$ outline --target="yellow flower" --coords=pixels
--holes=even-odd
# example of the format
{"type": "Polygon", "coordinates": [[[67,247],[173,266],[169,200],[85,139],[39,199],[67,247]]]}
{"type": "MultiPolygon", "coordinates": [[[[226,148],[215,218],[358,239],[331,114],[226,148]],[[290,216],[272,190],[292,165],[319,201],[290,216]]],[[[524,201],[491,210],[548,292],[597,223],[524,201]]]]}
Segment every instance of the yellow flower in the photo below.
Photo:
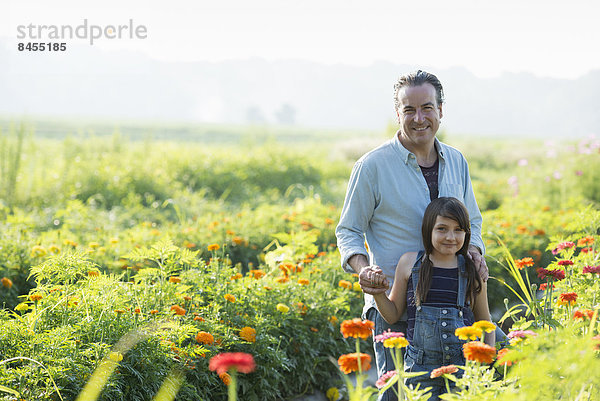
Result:
{"type": "Polygon", "coordinates": [[[119,241],[119,239],[115,237],[111,237],[113,238],[110,238],[109,243],[113,245],[117,244],[119,241]]]}
{"type": "Polygon", "coordinates": [[[53,254],[57,254],[60,253],[60,248],[56,245],[53,244],[48,247],[48,251],[53,254]]]}
{"type": "Polygon", "coordinates": [[[340,395],[339,391],[336,387],[332,387],[327,390],[326,395],[328,401],[336,401],[338,400],[340,395]]]}
{"type": "Polygon", "coordinates": [[[240,337],[247,341],[252,343],[256,342],[256,330],[250,327],[245,327],[240,330],[240,337]]]}
{"type": "Polygon", "coordinates": [[[16,310],[20,312],[23,312],[29,310],[29,305],[25,303],[20,303],[15,307],[15,311],[16,310]]]}
{"type": "Polygon", "coordinates": [[[218,244],[211,244],[207,246],[209,252],[210,251],[215,251],[221,248],[220,247],[218,244]]]}
{"type": "Polygon", "coordinates": [[[42,257],[46,255],[47,253],[46,249],[39,245],[36,245],[32,247],[31,254],[34,257],[42,257]]]}
{"type": "Polygon", "coordinates": [[[389,348],[402,348],[406,347],[410,344],[409,343],[407,339],[403,337],[393,337],[386,339],[383,343],[384,347],[389,348]]]}
{"type": "Polygon", "coordinates": [[[276,305],[276,307],[279,312],[284,313],[288,313],[289,311],[289,307],[287,305],[280,303],[276,305]]]}
{"type": "Polygon", "coordinates": [[[88,247],[92,249],[96,249],[99,248],[100,244],[97,242],[90,242],[88,245],[88,247]]]}
{"type": "Polygon", "coordinates": [[[329,318],[329,322],[332,324],[336,324],[338,322],[338,318],[336,316],[332,316],[329,318]]]}
{"type": "Polygon", "coordinates": [[[299,278],[298,283],[301,285],[307,285],[309,284],[309,280],[307,279],[302,279],[304,278],[300,279],[299,278]]]}
{"type": "Polygon", "coordinates": [[[113,361],[118,363],[118,362],[122,361],[123,357],[123,355],[119,352],[114,352],[114,351],[109,353],[109,359],[113,361]]]}
{"type": "Polygon", "coordinates": [[[236,299],[234,295],[230,294],[225,294],[224,297],[227,301],[234,303],[236,302],[236,299]]]}
{"type": "Polygon", "coordinates": [[[477,339],[482,337],[484,331],[480,328],[475,327],[471,326],[467,326],[465,327],[458,328],[455,330],[455,334],[459,339],[464,340],[477,340],[477,339]]]}
{"type": "Polygon", "coordinates": [[[181,278],[176,276],[173,276],[169,277],[169,282],[172,283],[179,283],[181,282],[181,278]]]}
{"type": "Polygon", "coordinates": [[[358,282],[354,282],[352,286],[352,289],[357,292],[362,292],[362,290],[360,284],[358,282]]]}
{"type": "Polygon", "coordinates": [[[472,326],[472,327],[480,329],[488,333],[495,331],[496,327],[492,322],[485,320],[475,322],[472,326]]]}

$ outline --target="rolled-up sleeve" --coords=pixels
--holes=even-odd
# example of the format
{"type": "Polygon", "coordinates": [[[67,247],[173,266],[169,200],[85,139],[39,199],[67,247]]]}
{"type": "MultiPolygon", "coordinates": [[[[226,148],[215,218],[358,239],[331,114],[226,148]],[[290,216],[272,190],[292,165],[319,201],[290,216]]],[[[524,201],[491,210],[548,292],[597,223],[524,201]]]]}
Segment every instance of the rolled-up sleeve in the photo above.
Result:
{"type": "Polygon", "coordinates": [[[368,259],[368,253],[365,247],[365,239],[364,234],[367,229],[377,203],[376,190],[376,183],[372,178],[367,168],[362,161],[358,161],[354,166],[350,177],[343,207],[339,223],[336,228],[337,245],[341,255],[341,264],[343,269],[347,272],[355,272],[348,264],[348,259],[355,254],[360,254],[365,255],[368,259]]]}

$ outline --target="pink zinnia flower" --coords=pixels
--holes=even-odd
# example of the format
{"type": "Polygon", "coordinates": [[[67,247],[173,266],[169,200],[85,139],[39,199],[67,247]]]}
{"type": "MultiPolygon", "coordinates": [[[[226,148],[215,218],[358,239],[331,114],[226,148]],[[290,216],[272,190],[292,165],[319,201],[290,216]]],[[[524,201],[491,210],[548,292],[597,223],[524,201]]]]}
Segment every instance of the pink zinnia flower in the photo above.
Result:
{"type": "Polygon", "coordinates": [[[392,370],[385,373],[376,381],[375,386],[379,389],[383,388],[387,383],[390,379],[397,375],[397,371],[396,370],[392,370]]]}
{"type": "Polygon", "coordinates": [[[528,336],[538,336],[536,335],[538,334],[533,331],[529,330],[517,330],[509,332],[508,337],[509,339],[518,338],[525,338],[528,336]]]}
{"type": "Polygon", "coordinates": [[[388,339],[392,338],[401,337],[405,337],[403,333],[399,332],[392,332],[389,330],[381,334],[374,337],[375,342],[382,342],[388,339]]]}
{"type": "Polygon", "coordinates": [[[598,266],[584,266],[583,271],[584,274],[588,273],[591,274],[600,274],[600,265],[596,265],[598,266]]]}

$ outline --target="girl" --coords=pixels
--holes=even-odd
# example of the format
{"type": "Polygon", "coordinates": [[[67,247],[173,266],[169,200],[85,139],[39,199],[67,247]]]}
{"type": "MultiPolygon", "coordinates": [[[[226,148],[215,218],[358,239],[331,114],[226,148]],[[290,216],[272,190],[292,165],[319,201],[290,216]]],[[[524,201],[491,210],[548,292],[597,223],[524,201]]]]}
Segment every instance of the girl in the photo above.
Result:
{"type": "MultiPolygon", "coordinates": [[[[437,400],[439,395],[445,392],[445,385],[442,378],[430,379],[429,375],[433,369],[450,364],[464,365],[465,361],[462,352],[462,342],[454,334],[456,328],[470,325],[479,320],[491,320],[488,306],[486,282],[482,282],[473,263],[467,254],[470,237],[470,226],[468,213],[464,205],[457,198],[443,197],[432,201],[426,209],[422,224],[422,238],[425,250],[418,252],[408,252],[401,256],[396,268],[394,281],[389,297],[385,293],[374,295],[378,310],[386,321],[391,324],[399,320],[406,310],[408,317],[407,339],[411,343],[407,348],[405,358],[405,371],[425,371],[429,373],[407,380],[407,384],[421,384],[421,388],[432,387],[431,400],[437,400]]],[[[374,269],[371,279],[375,285],[385,285],[387,281],[383,272],[374,269]]],[[[495,339],[493,332],[485,336],[485,342],[493,347],[495,339]]]]}

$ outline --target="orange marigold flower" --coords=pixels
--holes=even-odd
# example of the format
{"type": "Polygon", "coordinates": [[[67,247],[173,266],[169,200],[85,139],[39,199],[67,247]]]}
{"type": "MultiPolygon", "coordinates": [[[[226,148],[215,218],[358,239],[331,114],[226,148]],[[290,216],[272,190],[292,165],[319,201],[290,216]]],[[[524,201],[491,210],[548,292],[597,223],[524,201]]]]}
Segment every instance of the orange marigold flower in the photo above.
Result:
{"type": "Polygon", "coordinates": [[[236,236],[232,238],[232,241],[235,245],[239,245],[243,243],[244,241],[242,237],[236,236]]]}
{"type": "Polygon", "coordinates": [[[341,355],[338,359],[338,363],[342,371],[346,374],[348,374],[352,372],[359,371],[359,359],[360,361],[360,367],[362,372],[366,372],[370,369],[370,365],[371,359],[370,355],[363,353],[359,354],[355,353],[341,355]]]}
{"type": "Polygon", "coordinates": [[[585,236],[587,237],[582,238],[577,241],[577,247],[584,247],[587,245],[591,245],[593,244],[595,240],[594,237],[590,236],[585,236]]]}
{"type": "Polygon", "coordinates": [[[349,337],[360,338],[366,339],[370,337],[374,328],[374,322],[367,320],[362,320],[359,318],[353,318],[355,319],[343,321],[339,329],[345,338],[349,337]]]}
{"type": "Polygon", "coordinates": [[[158,313],[159,311],[155,309],[152,310],[151,309],[149,313],[152,315],[154,315],[158,313]]]}
{"type": "Polygon", "coordinates": [[[330,218],[325,218],[325,223],[326,225],[330,225],[334,223],[334,220],[330,218]]]}
{"type": "Polygon", "coordinates": [[[36,302],[40,301],[43,297],[43,295],[38,293],[34,294],[29,295],[29,299],[32,301],[36,302]]]}
{"type": "Polygon", "coordinates": [[[454,365],[446,365],[448,366],[443,366],[439,368],[433,370],[430,375],[430,378],[436,378],[440,377],[445,374],[452,374],[458,371],[458,368],[454,365]]]}
{"type": "Polygon", "coordinates": [[[235,303],[236,301],[236,299],[234,295],[230,294],[226,294],[225,293],[224,298],[229,302],[235,303]]]}
{"type": "Polygon", "coordinates": [[[600,334],[593,337],[592,338],[595,344],[594,349],[598,351],[600,351],[600,334]]]}
{"type": "Polygon", "coordinates": [[[498,351],[497,357],[497,361],[499,365],[506,366],[512,366],[514,362],[514,361],[509,358],[506,354],[509,353],[509,349],[505,348],[503,348],[498,351]]]}
{"type": "Polygon", "coordinates": [[[296,305],[298,309],[300,314],[305,315],[307,313],[308,309],[304,303],[300,302],[299,301],[296,305]]]}
{"type": "Polygon", "coordinates": [[[248,327],[243,327],[240,331],[240,337],[245,340],[252,343],[256,342],[256,331],[254,328],[248,327]]]}
{"type": "Polygon", "coordinates": [[[519,225],[516,230],[517,233],[520,234],[526,234],[528,231],[527,227],[523,225],[519,225]]]}
{"type": "Polygon", "coordinates": [[[530,267],[534,265],[534,262],[532,258],[530,257],[526,257],[524,258],[515,260],[515,265],[518,269],[522,269],[526,267],[530,267]]]}
{"type": "Polygon", "coordinates": [[[188,295],[184,295],[183,298],[185,301],[191,301],[192,299],[192,297],[188,295]]]}
{"type": "Polygon", "coordinates": [[[532,233],[533,235],[540,236],[544,236],[546,234],[545,230],[541,229],[535,229],[532,233]]]}
{"type": "Polygon", "coordinates": [[[463,345],[463,353],[466,359],[488,364],[492,362],[496,354],[496,349],[493,347],[481,342],[477,341],[473,341],[463,345]]]}
{"type": "Polygon", "coordinates": [[[204,322],[205,320],[205,319],[199,316],[195,316],[194,319],[194,321],[204,322]]]}
{"type": "Polygon", "coordinates": [[[219,377],[226,386],[229,386],[231,383],[231,377],[228,373],[224,372],[220,374],[219,373],[219,377]]]}
{"type": "Polygon", "coordinates": [[[338,322],[338,318],[336,316],[332,316],[328,319],[331,324],[336,324],[338,322]]]}
{"type": "Polygon", "coordinates": [[[234,369],[242,373],[249,373],[255,370],[256,366],[252,355],[245,353],[236,352],[232,353],[222,353],[212,357],[209,363],[209,370],[215,371],[219,374],[224,373],[231,369],[234,369]]]}
{"type": "Polygon", "coordinates": [[[301,285],[307,285],[309,284],[309,280],[307,279],[302,278],[298,280],[298,283],[301,285]]]}
{"type": "Polygon", "coordinates": [[[135,308],[134,311],[135,314],[141,314],[141,309],[139,308],[135,308]]]}
{"type": "Polygon", "coordinates": [[[12,288],[13,284],[12,280],[6,277],[3,277],[1,280],[2,286],[9,289],[12,288]]]}
{"type": "Polygon", "coordinates": [[[483,336],[483,332],[482,328],[471,326],[465,326],[467,327],[462,327],[458,328],[455,330],[455,334],[459,339],[464,340],[477,340],[477,339],[482,337],[483,336]]]}
{"type": "Polygon", "coordinates": [[[287,277],[279,277],[275,279],[276,282],[281,283],[285,283],[289,281],[289,278],[287,277]]]}
{"type": "Polygon", "coordinates": [[[347,289],[351,289],[353,285],[352,284],[350,281],[344,280],[340,280],[338,284],[339,287],[347,289]]]}
{"type": "Polygon", "coordinates": [[[204,331],[201,331],[196,334],[195,339],[198,343],[208,345],[212,345],[214,342],[214,337],[213,335],[209,333],[204,331]]]}
{"type": "Polygon", "coordinates": [[[170,310],[175,312],[176,315],[178,315],[182,316],[186,314],[186,310],[180,306],[178,305],[174,305],[172,306],[171,306],[170,310]]]}
{"type": "Polygon", "coordinates": [[[578,295],[574,292],[566,292],[568,293],[563,293],[559,295],[557,302],[560,305],[564,305],[575,306],[578,295]]]}
{"type": "Polygon", "coordinates": [[[241,279],[243,277],[242,273],[238,273],[240,272],[236,273],[235,275],[231,276],[230,280],[235,281],[233,280],[241,279]]]}
{"type": "Polygon", "coordinates": [[[181,282],[181,278],[176,276],[172,276],[169,278],[169,282],[172,283],[179,283],[181,282]]]}
{"type": "Polygon", "coordinates": [[[215,251],[219,249],[220,249],[220,245],[216,244],[210,244],[210,246],[209,244],[207,248],[208,250],[209,251],[215,251]]]}
{"type": "Polygon", "coordinates": [[[88,271],[87,273],[89,277],[99,277],[100,273],[96,270],[90,270],[92,271],[88,271]]]}
{"type": "Polygon", "coordinates": [[[254,278],[255,279],[259,279],[267,274],[262,270],[258,269],[255,270],[250,270],[249,272],[254,278]]]}
{"type": "Polygon", "coordinates": [[[125,313],[125,310],[121,309],[116,309],[114,312],[119,315],[125,313]]]}
{"type": "Polygon", "coordinates": [[[310,327],[310,330],[314,332],[318,332],[319,330],[318,329],[314,327],[310,327]]]}
{"type": "Polygon", "coordinates": [[[594,311],[587,309],[583,309],[585,310],[578,310],[574,312],[573,319],[578,320],[585,320],[586,318],[590,320],[592,319],[594,312],[594,311]]]}

